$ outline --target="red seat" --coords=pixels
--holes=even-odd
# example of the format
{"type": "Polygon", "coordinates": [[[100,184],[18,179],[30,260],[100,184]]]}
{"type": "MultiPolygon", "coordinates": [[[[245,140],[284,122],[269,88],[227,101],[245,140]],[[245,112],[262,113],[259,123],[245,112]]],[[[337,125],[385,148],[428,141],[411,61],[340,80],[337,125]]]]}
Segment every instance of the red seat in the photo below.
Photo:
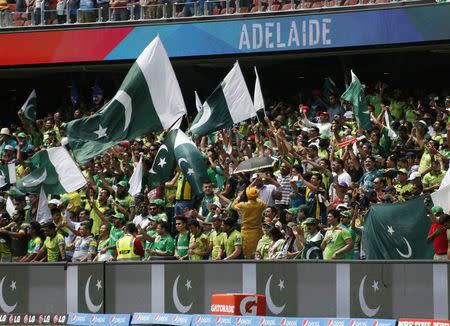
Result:
{"type": "Polygon", "coordinates": [[[11,12],[15,12],[16,10],[16,4],[8,4],[7,7],[8,5],[8,10],[11,12]]]}
{"type": "Polygon", "coordinates": [[[319,8],[323,7],[324,4],[323,1],[315,1],[314,3],[313,1],[311,8],[319,8]]]}
{"type": "Polygon", "coordinates": [[[215,15],[220,15],[221,9],[217,7],[214,7],[212,11],[212,14],[215,15]]]}
{"type": "MultiPolygon", "coordinates": [[[[291,10],[292,8],[292,4],[290,3],[285,3],[287,4],[283,4],[281,8],[281,10],[291,10]]],[[[295,9],[295,6],[294,7],[295,9]]]]}
{"type": "Polygon", "coordinates": [[[359,2],[359,0],[346,0],[343,5],[346,6],[353,6],[358,4],[359,2]]]}

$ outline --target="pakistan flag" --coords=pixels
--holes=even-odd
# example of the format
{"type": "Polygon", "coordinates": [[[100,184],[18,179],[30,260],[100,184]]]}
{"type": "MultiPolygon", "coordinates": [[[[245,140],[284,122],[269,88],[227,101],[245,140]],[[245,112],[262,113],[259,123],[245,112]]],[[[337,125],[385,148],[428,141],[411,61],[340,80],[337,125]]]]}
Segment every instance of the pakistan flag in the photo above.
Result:
{"type": "Polygon", "coordinates": [[[75,158],[78,162],[83,163],[124,140],[131,140],[149,132],[161,131],[169,128],[182,116],[187,112],[179,85],[167,54],[159,37],[156,37],[145,49],[134,63],[116,94],[103,108],[93,115],[72,121],[67,126],[68,141],[73,150],[75,158]]]}
{"type": "Polygon", "coordinates": [[[70,155],[64,147],[54,147],[36,153],[31,159],[31,170],[29,174],[23,178],[18,180],[16,185],[17,189],[23,193],[30,193],[39,194],[42,187],[46,194],[62,194],[75,191],[81,188],[86,184],[86,180],[78,167],[70,155]]]}
{"type": "Polygon", "coordinates": [[[184,132],[178,129],[173,129],[168,133],[155,158],[150,174],[150,183],[154,186],[161,184],[172,179],[174,175],[174,170],[177,165],[185,175],[191,186],[193,193],[197,195],[202,194],[202,188],[203,182],[208,181],[207,168],[202,154],[193,142],[188,138],[184,132]]]}
{"type": "Polygon", "coordinates": [[[36,120],[37,111],[36,108],[37,98],[35,90],[33,90],[30,94],[26,101],[18,112],[19,116],[30,124],[33,124],[36,120]]]}
{"type": "Polygon", "coordinates": [[[431,222],[427,216],[423,198],[420,197],[412,200],[383,205],[384,204],[373,205],[366,216],[365,221],[363,237],[365,242],[367,259],[431,259],[433,256],[433,247],[425,241],[431,224],[431,222]]]}
{"type": "Polygon", "coordinates": [[[346,101],[352,103],[353,107],[353,111],[357,122],[364,130],[368,130],[371,127],[370,116],[363,88],[361,83],[355,74],[351,71],[352,80],[351,83],[345,92],[340,98],[346,101]]]}
{"type": "Polygon", "coordinates": [[[2,187],[8,184],[14,184],[16,181],[16,173],[15,164],[11,163],[9,164],[0,165],[0,187],[2,187]]]}

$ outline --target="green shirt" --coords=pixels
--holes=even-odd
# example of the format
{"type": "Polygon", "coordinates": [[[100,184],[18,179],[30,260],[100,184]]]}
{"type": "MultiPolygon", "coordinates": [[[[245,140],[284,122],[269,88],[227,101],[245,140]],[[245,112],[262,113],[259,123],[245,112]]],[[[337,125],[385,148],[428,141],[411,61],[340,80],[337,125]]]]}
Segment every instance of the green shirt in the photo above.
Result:
{"type": "Polygon", "coordinates": [[[259,240],[257,245],[256,252],[258,252],[260,256],[260,259],[267,259],[269,258],[269,254],[268,250],[272,242],[272,241],[268,235],[263,235],[260,240],[259,240]]]}
{"type": "Polygon", "coordinates": [[[189,259],[192,260],[203,260],[204,258],[205,257],[199,254],[206,252],[208,250],[209,244],[209,240],[207,236],[203,233],[201,232],[197,235],[191,235],[189,243],[189,247],[190,246],[195,243],[197,245],[195,249],[192,250],[193,254],[189,255],[189,259]]]}
{"type": "Polygon", "coordinates": [[[175,248],[175,243],[173,238],[169,235],[162,236],[158,235],[155,240],[154,247],[153,245],[153,250],[164,252],[166,255],[171,256],[173,255],[175,248]]]}
{"type": "Polygon", "coordinates": [[[176,246],[175,251],[178,256],[183,257],[187,255],[188,254],[189,244],[190,239],[189,236],[189,232],[186,231],[182,234],[178,234],[178,236],[176,238],[176,246]]]}
{"type": "MultiPolygon", "coordinates": [[[[132,196],[130,195],[128,195],[121,199],[119,199],[116,195],[115,199],[119,204],[120,205],[128,211],[129,211],[131,207],[134,207],[134,200],[132,196]]],[[[119,212],[117,209],[116,212],[119,212]]]]}
{"type": "MultiPolygon", "coordinates": [[[[346,246],[346,240],[351,239],[351,235],[349,231],[338,226],[326,231],[325,238],[331,237],[331,241],[327,244],[323,252],[323,260],[331,260],[334,253],[346,246]]],[[[343,254],[337,257],[340,259],[344,259],[343,254]]]]}
{"type": "Polygon", "coordinates": [[[28,255],[37,254],[40,249],[42,246],[42,242],[41,238],[37,237],[33,238],[35,239],[30,239],[28,242],[28,246],[27,253],[28,255]]]}
{"type": "MultiPolygon", "coordinates": [[[[115,246],[117,241],[122,238],[125,234],[125,231],[121,228],[116,228],[114,225],[110,224],[110,232],[108,246],[115,246]]],[[[110,254],[114,256],[115,252],[115,249],[111,249],[109,250],[110,254]]]]}
{"type": "Polygon", "coordinates": [[[219,255],[220,249],[224,246],[226,238],[226,233],[224,232],[218,232],[215,230],[213,230],[210,235],[209,238],[211,244],[212,242],[213,248],[212,246],[211,258],[214,260],[220,260],[221,258],[219,255]]]}
{"type": "Polygon", "coordinates": [[[155,238],[155,241],[146,241],[145,244],[144,248],[145,250],[145,258],[148,258],[149,256],[147,252],[147,250],[151,250],[155,248],[155,244],[156,238],[158,235],[158,234],[155,230],[151,229],[147,229],[147,235],[155,238]]]}
{"type": "Polygon", "coordinates": [[[227,236],[227,238],[225,242],[225,249],[226,255],[227,257],[231,255],[234,251],[236,246],[242,246],[242,239],[240,231],[234,230],[227,236]]]}
{"type": "Polygon", "coordinates": [[[436,174],[430,172],[425,175],[422,180],[423,184],[424,187],[428,187],[433,186],[437,184],[440,184],[444,177],[446,173],[445,171],[441,171],[436,174]]]}
{"type": "Polygon", "coordinates": [[[47,261],[50,262],[55,262],[59,261],[60,255],[59,247],[61,246],[65,246],[65,242],[64,237],[60,234],[56,234],[56,236],[52,238],[48,237],[46,239],[44,242],[44,245],[47,251],[47,261]]]}

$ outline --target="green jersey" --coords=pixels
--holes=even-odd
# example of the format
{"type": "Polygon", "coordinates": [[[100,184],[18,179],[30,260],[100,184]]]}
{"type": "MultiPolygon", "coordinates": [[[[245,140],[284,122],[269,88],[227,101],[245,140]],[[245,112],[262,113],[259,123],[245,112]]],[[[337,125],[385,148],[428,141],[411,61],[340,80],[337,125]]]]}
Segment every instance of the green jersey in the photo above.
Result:
{"type": "MultiPolygon", "coordinates": [[[[346,240],[351,239],[352,237],[349,231],[338,226],[326,231],[325,238],[331,237],[331,241],[327,244],[323,252],[323,260],[331,260],[334,253],[346,246],[346,240]]],[[[337,257],[343,260],[345,255],[341,255],[337,257]]]]}
{"type": "MultiPolygon", "coordinates": [[[[231,255],[234,251],[236,246],[242,246],[242,239],[240,231],[234,230],[227,236],[227,238],[225,242],[225,249],[226,255],[227,257],[231,255]]],[[[237,257],[240,258],[242,257],[237,257]]]]}
{"type": "Polygon", "coordinates": [[[155,240],[154,247],[153,245],[153,250],[164,252],[166,255],[171,256],[173,255],[175,248],[175,243],[173,238],[169,235],[162,236],[158,235],[155,240]]]}
{"type": "Polygon", "coordinates": [[[44,245],[47,251],[47,261],[50,262],[55,262],[59,261],[60,255],[60,249],[59,251],[60,246],[65,246],[65,242],[64,237],[60,234],[56,234],[53,238],[47,237],[45,241],[44,240],[44,245]]]}
{"type": "Polygon", "coordinates": [[[37,237],[33,238],[35,239],[30,239],[28,242],[28,246],[27,253],[28,255],[37,254],[42,246],[42,242],[41,238],[37,237]]]}
{"type": "Polygon", "coordinates": [[[183,257],[187,255],[188,253],[190,237],[189,238],[189,233],[190,232],[186,231],[182,234],[178,234],[176,237],[176,245],[175,252],[178,256],[183,257]]]}
{"type": "Polygon", "coordinates": [[[219,260],[222,258],[219,256],[220,250],[223,246],[224,248],[225,241],[227,237],[225,232],[218,232],[214,229],[209,236],[210,242],[211,244],[212,242],[212,249],[211,256],[212,260],[219,260]]]}

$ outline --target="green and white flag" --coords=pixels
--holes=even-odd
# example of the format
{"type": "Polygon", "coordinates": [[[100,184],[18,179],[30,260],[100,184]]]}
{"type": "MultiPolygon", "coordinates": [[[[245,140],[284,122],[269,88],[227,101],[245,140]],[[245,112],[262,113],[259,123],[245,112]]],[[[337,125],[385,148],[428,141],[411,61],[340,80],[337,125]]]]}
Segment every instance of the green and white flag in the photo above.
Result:
{"type": "Polygon", "coordinates": [[[188,180],[195,195],[201,195],[203,192],[203,183],[209,180],[209,177],[207,173],[207,167],[203,155],[194,143],[188,138],[184,132],[178,129],[176,135],[173,150],[176,161],[181,170],[185,175],[188,180]]]}
{"type": "Polygon", "coordinates": [[[243,121],[255,116],[256,114],[254,109],[252,100],[250,95],[238,62],[236,62],[231,70],[224,79],[203,104],[202,109],[197,115],[192,124],[190,131],[195,135],[201,136],[206,135],[224,128],[230,128],[235,124],[243,121]]]}
{"type": "Polygon", "coordinates": [[[174,150],[175,139],[178,133],[178,129],[172,129],[165,137],[161,145],[158,150],[149,173],[149,183],[151,188],[159,186],[172,179],[174,175],[174,171],[176,167],[176,160],[174,150]]]}
{"type": "Polygon", "coordinates": [[[367,130],[371,128],[370,116],[363,88],[361,83],[355,74],[351,70],[352,81],[347,89],[344,94],[340,98],[353,104],[353,109],[356,120],[363,130],[367,130]]]}
{"type": "Polygon", "coordinates": [[[0,165],[0,188],[8,184],[12,184],[16,183],[16,173],[15,164],[13,163],[9,163],[11,164],[0,165]]]}
{"type": "Polygon", "coordinates": [[[37,109],[36,110],[37,104],[37,98],[35,90],[33,90],[30,94],[26,101],[18,112],[19,116],[22,116],[28,123],[32,124],[36,121],[37,109]]]}
{"type": "Polygon", "coordinates": [[[327,101],[328,101],[330,96],[334,94],[337,96],[341,93],[337,87],[335,83],[330,77],[325,77],[324,80],[322,90],[323,95],[326,100],[327,101]]]}
{"type": "Polygon", "coordinates": [[[364,231],[363,235],[365,243],[367,259],[432,259],[434,251],[432,245],[426,241],[431,222],[427,215],[423,197],[419,197],[408,201],[391,204],[382,204],[372,205],[365,218],[364,231]]]}
{"type": "Polygon", "coordinates": [[[197,91],[193,92],[195,93],[195,100],[197,112],[200,112],[202,108],[202,104],[200,99],[197,93],[197,91]]]}
{"type": "Polygon", "coordinates": [[[134,196],[142,191],[143,168],[143,156],[141,155],[138,163],[134,168],[133,173],[129,181],[129,188],[128,193],[133,196],[134,196]]]}
{"type": "Polygon", "coordinates": [[[122,141],[136,138],[146,133],[161,131],[169,128],[186,113],[186,108],[177,79],[160,38],[156,37],[143,51],[131,68],[115,96],[101,109],[93,115],[72,121],[67,126],[68,142],[72,148],[76,160],[81,163],[85,162],[122,141]]]}
{"type": "Polygon", "coordinates": [[[16,185],[19,190],[24,193],[39,193],[42,186],[46,194],[62,194],[75,191],[86,185],[86,181],[82,173],[70,155],[65,148],[61,147],[55,147],[44,150],[37,153],[31,158],[31,170],[29,174],[23,178],[18,180],[16,185]]]}
{"type": "Polygon", "coordinates": [[[48,206],[48,199],[43,187],[41,187],[40,191],[38,207],[36,214],[36,221],[42,225],[52,220],[52,217],[51,212],[48,206]]]}

